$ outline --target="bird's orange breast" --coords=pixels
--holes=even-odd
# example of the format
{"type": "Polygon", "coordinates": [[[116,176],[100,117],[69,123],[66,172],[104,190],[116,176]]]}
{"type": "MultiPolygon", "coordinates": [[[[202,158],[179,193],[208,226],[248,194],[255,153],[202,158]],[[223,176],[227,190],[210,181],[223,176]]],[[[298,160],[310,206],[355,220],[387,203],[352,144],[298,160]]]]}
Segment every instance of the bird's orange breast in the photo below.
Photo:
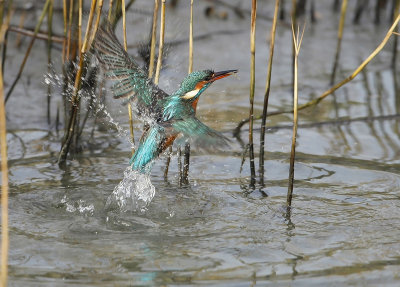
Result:
{"type": "Polygon", "coordinates": [[[161,149],[161,153],[167,148],[172,145],[174,141],[178,135],[179,134],[174,134],[176,135],[173,135],[167,138],[163,143],[161,149]]]}

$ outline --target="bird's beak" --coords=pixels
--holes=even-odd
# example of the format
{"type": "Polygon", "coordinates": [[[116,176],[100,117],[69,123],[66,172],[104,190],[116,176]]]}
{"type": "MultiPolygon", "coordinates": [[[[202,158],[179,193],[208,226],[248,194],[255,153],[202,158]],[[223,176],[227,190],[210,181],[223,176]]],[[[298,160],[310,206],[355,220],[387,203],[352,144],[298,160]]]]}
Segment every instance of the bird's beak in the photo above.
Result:
{"type": "Polygon", "coordinates": [[[224,70],[226,71],[215,72],[213,76],[210,81],[210,82],[214,82],[215,81],[226,77],[236,73],[239,71],[237,70],[224,70]]]}

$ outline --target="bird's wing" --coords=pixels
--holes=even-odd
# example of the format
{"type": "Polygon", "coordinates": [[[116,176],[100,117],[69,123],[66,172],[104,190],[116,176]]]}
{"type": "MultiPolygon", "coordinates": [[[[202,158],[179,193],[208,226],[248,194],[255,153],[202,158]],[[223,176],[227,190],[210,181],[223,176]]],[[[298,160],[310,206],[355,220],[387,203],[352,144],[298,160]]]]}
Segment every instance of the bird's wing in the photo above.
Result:
{"type": "Polygon", "coordinates": [[[182,139],[185,142],[189,142],[193,143],[200,148],[206,149],[208,150],[218,148],[216,149],[220,149],[229,146],[230,140],[218,132],[212,129],[204,124],[198,119],[193,115],[184,119],[174,120],[170,122],[172,129],[176,132],[182,134],[181,138],[178,142],[182,143],[182,139]]]}
{"type": "Polygon", "coordinates": [[[149,79],[147,75],[139,66],[134,59],[130,57],[124,49],[114,33],[110,24],[106,22],[99,26],[94,41],[93,45],[96,56],[105,71],[105,76],[115,82],[112,88],[115,98],[127,98],[136,101],[139,112],[144,115],[149,116],[159,111],[157,110],[161,104],[157,101],[169,96],[149,79]]]}

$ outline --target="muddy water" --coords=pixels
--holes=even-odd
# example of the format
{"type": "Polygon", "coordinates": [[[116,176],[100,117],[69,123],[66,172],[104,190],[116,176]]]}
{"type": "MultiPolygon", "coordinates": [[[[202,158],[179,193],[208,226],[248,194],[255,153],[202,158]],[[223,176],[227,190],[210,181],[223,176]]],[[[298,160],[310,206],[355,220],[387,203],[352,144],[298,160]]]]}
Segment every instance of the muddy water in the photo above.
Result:
{"type": "MultiPolygon", "coordinates": [[[[391,69],[392,43],[352,82],[314,108],[300,113],[300,123],[295,170],[295,186],[291,222],[284,218],[291,136],[290,127],[291,115],[283,115],[269,119],[266,146],[266,186],[261,190],[249,191],[248,164],[239,172],[242,148],[241,142],[234,139],[230,150],[201,153],[194,151],[190,169],[190,186],[180,187],[178,183],[176,157],[173,158],[168,182],[163,179],[164,157],[156,163],[150,179],[155,188],[154,198],[145,211],[123,213],[105,208],[107,199],[123,178],[130,156],[130,141],[111,124],[94,130],[94,139],[90,139],[91,125],[84,132],[86,149],[61,171],[56,163],[62,132],[57,133],[54,126],[57,106],[62,106],[57,86],[53,86],[52,109],[52,125],[48,126],[46,116],[46,66],[45,43],[37,42],[23,76],[7,106],[10,177],[10,286],[248,286],[397,285],[399,280],[400,250],[400,204],[399,117],[385,117],[399,113],[399,77],[391,69]],[[349,123],[344,120],[361,117],[370,118],[349,123]],[[338,118],[342,121],[337,123],[328,123],[338,118]]],[[[207,2],[199,1],[195,15],[195,36],[210,35],[194,42],[194,69],[239,69],[239,76],[218,81],[201,98],[198,114],[203,121],[229,136],[238,121],[247,116],[249,83],[249,16],[242,20],[228,9],[228,20],[206,19],[202,14],[207,2]]],[[[335,39],[339,16],[331,12],[330,4],[317,2],[318,24],[308,22],[299,61],[299,102],[303,103],[319,95],[328,87],[336,44],[335,39]]],[[[347,24],[337,79],[344,79],[376,47],[385,34],[389,24],[372,25],[369,14],[358,26],[347,24]]],[[[288,109],[291,104],[291,31],[281,24],[278,28],[269,110],[288,109]]],[[[170,47],[160,86],[171,93],[187,71],[187,43],[170,47]]],[[[135,45],[146,39],[150,26],[150,1],[137,1],[128,16],[128,40],[132,55],[136,53],[135,45]]],[[[260,113],[265,82],[268,50],[266,42],[271,23],[259,17],[257,24],[256,113],[260,113]]],[[[167,9],[166,41],[186,40],[188,7],[182,0],[177,10],[167,9]]],[[[22,58],[17,49],[9,49],[5,75],[7,90],[22,58]]],[[[123,132],[128,130],[125,108],[110,100],[108,109],[123,132]]],[[[259,15],[272,16],[272,3],[259,1],[259,15]]],[[[240,138],[246,143],[247,131],[245,126],[240,138]]],[[[55,66],[60,52],[53,50],[55,66]]]]}

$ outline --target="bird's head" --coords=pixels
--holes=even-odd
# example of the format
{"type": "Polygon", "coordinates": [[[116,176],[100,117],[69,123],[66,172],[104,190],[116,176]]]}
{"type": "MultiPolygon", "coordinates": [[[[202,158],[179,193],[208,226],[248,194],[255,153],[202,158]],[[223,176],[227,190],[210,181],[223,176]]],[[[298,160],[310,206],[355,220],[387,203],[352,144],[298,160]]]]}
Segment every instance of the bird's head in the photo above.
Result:
{"type": "Polygon", "coordinates": [[[181,98],[189,101],[193,101],[197,99],[204,90],[208,87],[215,81],[236,73],[237,73],[237,70],[229,70],[217,72],[210,70],[205,70],[201,71],[196,71],[189,74],[182,82],[180,86],[181,98]]]}

